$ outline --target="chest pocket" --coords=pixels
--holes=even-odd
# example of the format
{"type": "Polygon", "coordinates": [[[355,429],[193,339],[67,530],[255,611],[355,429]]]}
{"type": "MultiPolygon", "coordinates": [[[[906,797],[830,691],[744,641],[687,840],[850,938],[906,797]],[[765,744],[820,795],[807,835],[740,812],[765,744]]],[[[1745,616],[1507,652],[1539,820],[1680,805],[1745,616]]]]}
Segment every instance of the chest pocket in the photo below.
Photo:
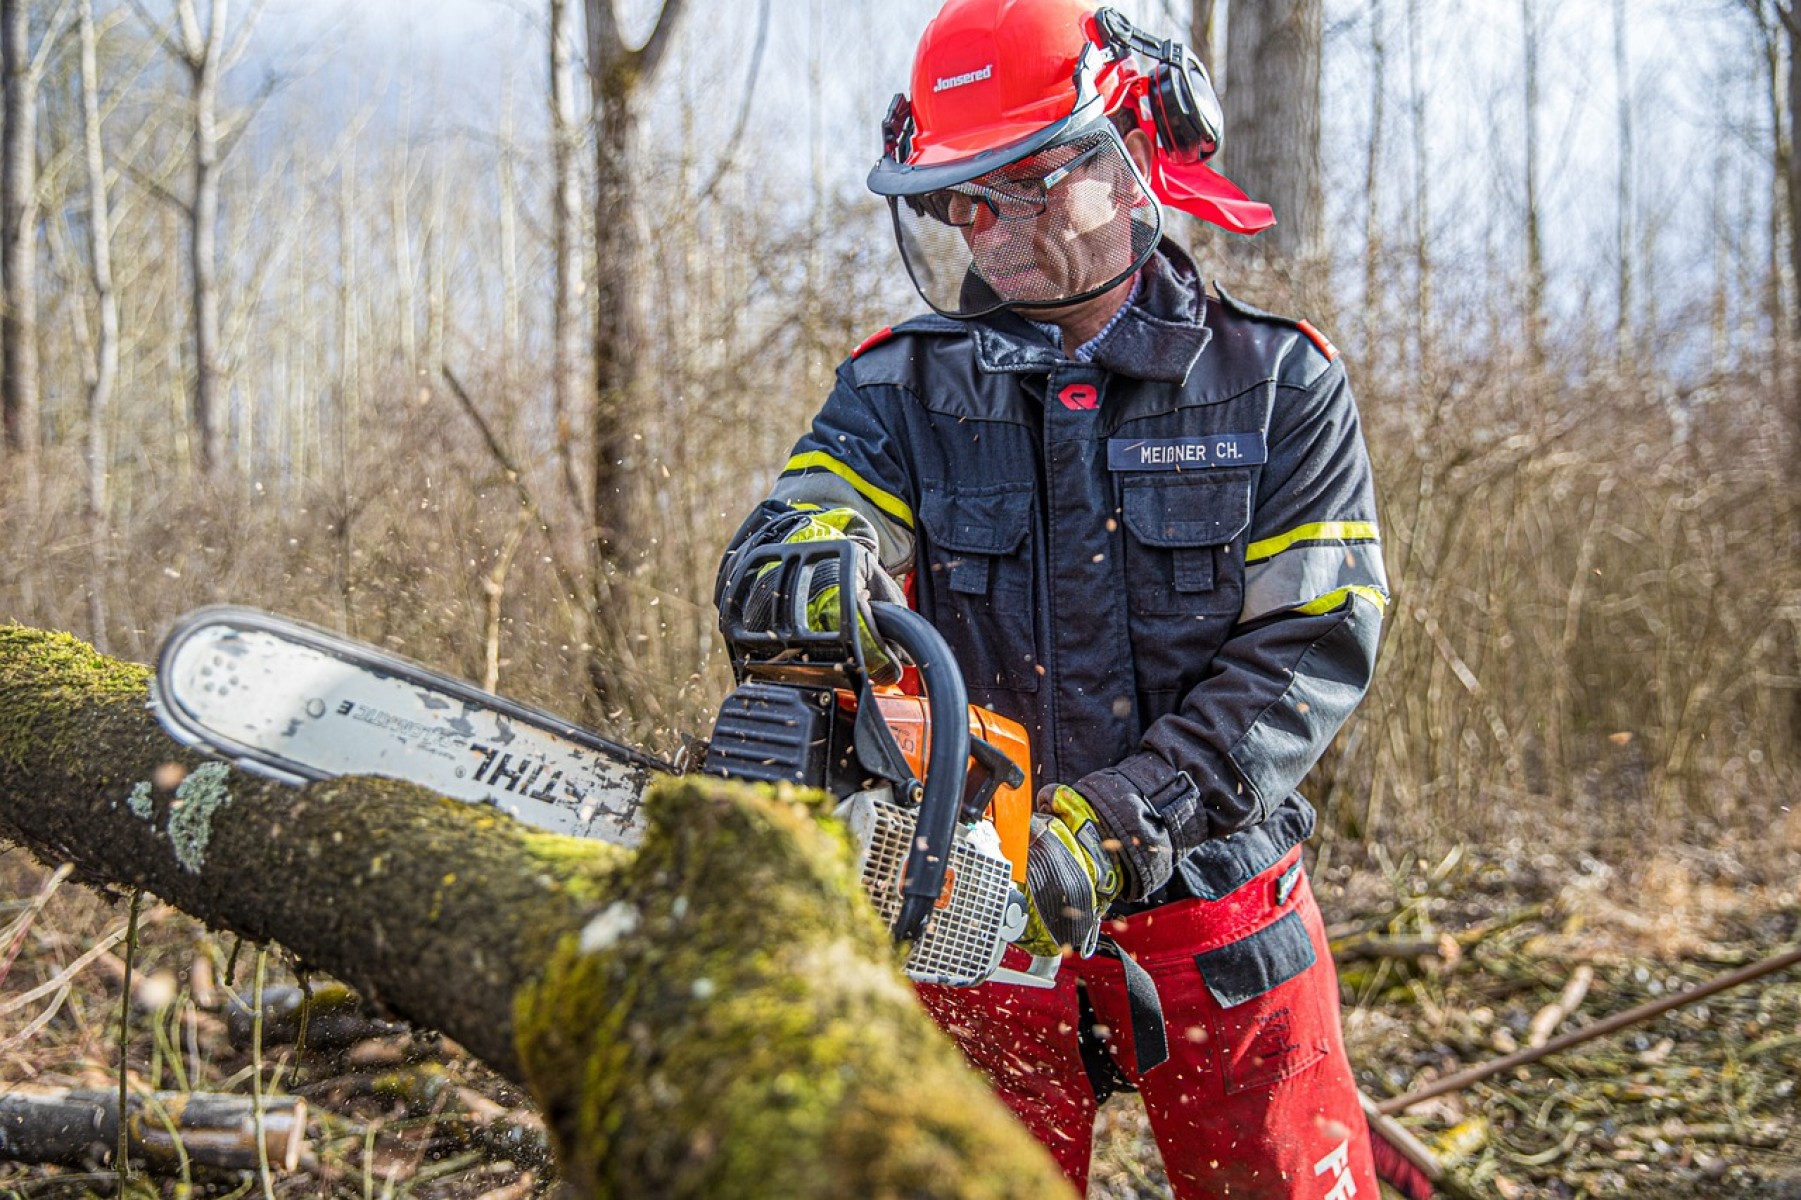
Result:
{"type": "Polygon", "coordinates": [[[970,688],[1036,692],[1039,678],[1034,640],[1032,563],[1029,552],[1032,505],[1031,485],[956,490],[926,490],[921,493],[919,515],[927,537],[926,581],[933,601],[933,618],[956,654],[970,688]]]}
{"type": "Polygon", "coordinates": [[[1128,479],[1123,483],[1122,508],[1127,532],[1128,586],[1130,609],[1140,615],[1236,615],[1242,606],[1242,539],[1251,516],[1251,479],[1248,471],[1208,471],[1128,479]]]}

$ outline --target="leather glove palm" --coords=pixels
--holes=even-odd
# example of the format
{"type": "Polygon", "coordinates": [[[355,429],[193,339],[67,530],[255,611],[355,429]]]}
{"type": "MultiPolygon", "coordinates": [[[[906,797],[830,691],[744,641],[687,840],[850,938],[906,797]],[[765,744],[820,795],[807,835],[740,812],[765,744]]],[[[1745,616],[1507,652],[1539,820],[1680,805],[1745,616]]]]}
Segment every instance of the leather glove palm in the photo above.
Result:
{"type": "MultiPolygon", "coordinates": [[[[905,604],[903,589],[880,565],[875,531],[869,520],[853,509],[842,507],[814,512],[782,538],[783,543],[847,540],[855,546],[852,581],[859,639],[871,681],[880,684],[898,683],[902,672],[875,633],[871,600],[905,604]]],[[[838,630],[841,611],[841,583],[836,566],[824,565],[813,572],[806,610],[809,625],[816,630],[838,630]]]]}
{"type": "Polygon", "coordinates": [[[1050,811],[1034,814],[1027,863],[1028,926],[1018,945],[1038,956],[1058,954],[1064,946],[1072,947],[1080,957],[1088,958],[1096,951],[1102,914],[1123,889],[1124,876],[1106,833],[1088,799],[1071,786],[1053,785],[1040,792],[1039,804],[1050,811]]]}

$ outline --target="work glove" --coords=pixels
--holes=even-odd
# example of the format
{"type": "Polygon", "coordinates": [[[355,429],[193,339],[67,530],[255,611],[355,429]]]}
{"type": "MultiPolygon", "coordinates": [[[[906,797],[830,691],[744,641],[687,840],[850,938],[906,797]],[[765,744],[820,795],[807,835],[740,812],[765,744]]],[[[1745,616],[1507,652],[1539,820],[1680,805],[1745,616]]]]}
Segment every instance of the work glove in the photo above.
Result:
{"type": "MultiPolygon", "coordinates": [[[[871,600],[906,604],[901,587],[880,565],[876,532],[869,520],[852,508],[842,507],[812,513],[783,537],[783,543],[846,540],[854,544],[852,578],[859,639],[870,680],[878,684],[898,683],[902,671],[875,632],[871,600]]],[[[812,572],[806,606],[808,625],[817,631],[838,630],[841,606],[838,565],[826,562],[812,572]]]]}
{"type": "Polygon", "coordinates": [[[1038,811],[1032,818],[1027,864],[1028,923],[1025,935],[1017,944],[1038,957],[1059,954],[1066,945],[1084,959],[1095,954],[1102,914],[1123,889],[1124,875],[1113,848],[1117,846],[1100,822],[1089,800],[1069,785],[1049,785],[1038,794],[1038,811]]]}

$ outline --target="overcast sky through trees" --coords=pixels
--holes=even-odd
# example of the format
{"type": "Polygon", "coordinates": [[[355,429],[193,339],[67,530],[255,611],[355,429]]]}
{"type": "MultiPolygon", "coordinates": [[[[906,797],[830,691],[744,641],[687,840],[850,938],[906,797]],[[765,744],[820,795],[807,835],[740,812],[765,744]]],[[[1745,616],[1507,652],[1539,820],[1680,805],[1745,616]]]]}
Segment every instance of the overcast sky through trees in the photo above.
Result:
{"type": "MultiPolygon", "coordinates": [[[[1630,5],[1629,80],[1639,138],[1636,224],[1652,233],[1644,277],[1677,296],[1714,270],[1708,247],[1720,226],[1743,229],[1767,226],[1767,187],[1755,183],[1764,158],[1759,74],[1741,15],[1724,0],[1658,0],[1630,5]]],[[[333,51],[334,62],[292,89],[342,107],[366,102],[379,91],[410,99],[409,120],[442,136],[493,137],[510,102],[516,137],[537,138],[543,119],[543,12],[522,0],[388,0],[338,8],[288,1],[271,6],[258,40],[266,63],[278,64],[305,42],[333,51]]],[[[911,45],[936,5],[929,0],[894,0],[879,5],[815,0],[774,6],[745,144],[761,189],[789,184],[853,198],[877,149],[876,125],[888,95],[903,87],[911,45]]],[[[1421,82],[1427,98],[1435,238],[1444,261],[1508,260],[1516,255],[1509,229],[1519,222],[1523,107],[1520,9],[1490,0],[1428,0],[1421,4],[1421,82]]],[[[1545,228],[1552,303],[1567,317],[1603,302],[1585,281],[1609,276],[1599,260],[1614,247],[1617,102],[1609,0],[1568,0],[1541,8],[1545,228]]],[[[1361,250],[1344,233],[1362,229],[1364,156],[1371,104],[1369,5],[1329,0],[1324,108],[1329,227],[1341,256],[1354,265],[1361,250]]],[[[667,91],[686,95],[695,112],[684,138],[700,159],[718,151],[731,128],[755,40],[757,4],[693,1],[667,91]]],[[[1408,82],[1403,4],[1385,5],[1389,51],[1385,178],[1393,191],[1378,197],[1379,210],[1399,229],[1409,219],[1402,206],[1413,171],[1405,129],[1408,82]]],[[[1186,6],[1167,0],[1120,5],[1160,33],[1175,33],[1186,6]]],[[[659,105],[650,120],[660,144],[674,135],[675,113],[659,105]]],[[[646,26],[654,5],[627,5],[628,28],[646,26]]],[[[1230,130],[1221,162],[1230,171],[1230,130]]]]}

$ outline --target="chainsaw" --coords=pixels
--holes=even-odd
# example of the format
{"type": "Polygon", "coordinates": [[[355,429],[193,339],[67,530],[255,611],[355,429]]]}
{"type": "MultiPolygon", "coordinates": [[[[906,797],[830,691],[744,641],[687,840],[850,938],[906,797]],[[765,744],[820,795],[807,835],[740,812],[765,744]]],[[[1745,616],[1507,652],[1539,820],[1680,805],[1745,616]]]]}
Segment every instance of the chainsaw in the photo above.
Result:
{"type": "Polygon", "coordinates": [[[900,604],[871,603],[875,635],[917,675],[918,696],[871,683],[850,588],[840,588],[837,629],[813,628],[805,610],[819,571],[852,579],[849,543],[813,542],[750,551],[721,602],[721,622],[738,684],[720,707],[710,738],[692,743],[676,764],[614,742],[548,713],[312,625],[240,606],[211,606],[183,616],[161,647],[151,690],[152,711],[175,740],[250,772],[294,786],[354,774],[410,781],[457,800],[492,805],[537,828],[635,847],[645,831],[644,795],[654,775],[696,772],[729,779],[819,787],[840,800],[835,812],[852,834],[864,889],[898,942],[910,943],[903,969],[915,981],[962,987],[992,981],[1044,988],[1054,984],[1058,958],[1034,956],[1025,970],[1001,966],[1003,953],[1026,929],[1025,870],[1031,812],[1029,740],[1019,724],[968,702],[964,680],[948,645],[926,620],[900,604]],[[759,621],[745,620],[754,595],[759,621]]]}

